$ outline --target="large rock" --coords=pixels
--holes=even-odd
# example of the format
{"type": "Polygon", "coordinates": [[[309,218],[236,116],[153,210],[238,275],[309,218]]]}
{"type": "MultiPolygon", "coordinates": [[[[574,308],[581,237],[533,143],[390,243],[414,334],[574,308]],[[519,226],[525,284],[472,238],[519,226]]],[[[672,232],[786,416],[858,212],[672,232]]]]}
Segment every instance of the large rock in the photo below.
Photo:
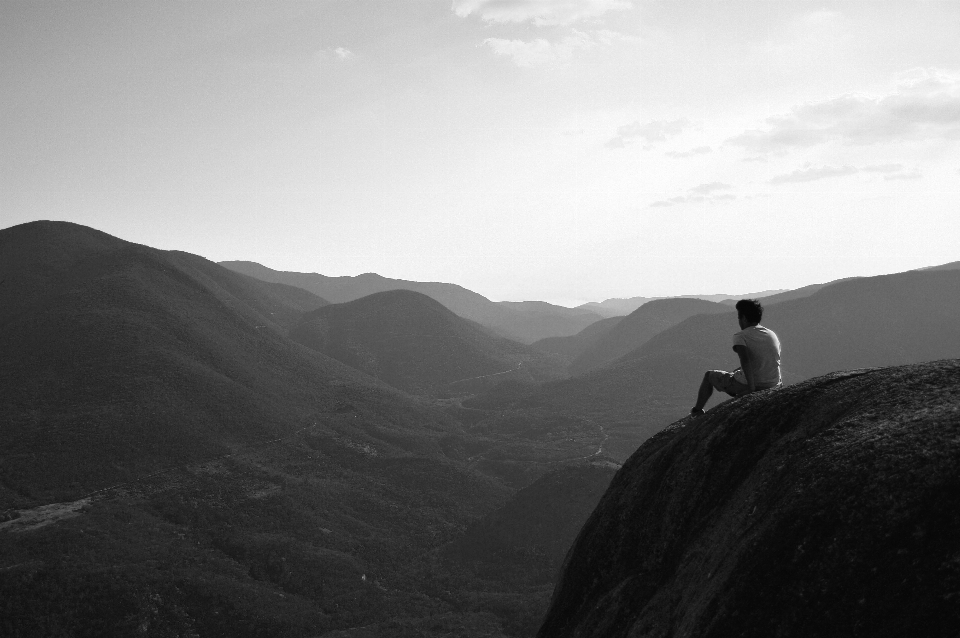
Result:
{"type": "Polygon", "coordinates": [[[960,359],[899,367],[835,373],[782,389],[758,393],[720,406],[704,417],[678,421],[643,445],[620,470],[572,548],[539,637],[579,637],[738,636],[960,636],[960,359]]]}

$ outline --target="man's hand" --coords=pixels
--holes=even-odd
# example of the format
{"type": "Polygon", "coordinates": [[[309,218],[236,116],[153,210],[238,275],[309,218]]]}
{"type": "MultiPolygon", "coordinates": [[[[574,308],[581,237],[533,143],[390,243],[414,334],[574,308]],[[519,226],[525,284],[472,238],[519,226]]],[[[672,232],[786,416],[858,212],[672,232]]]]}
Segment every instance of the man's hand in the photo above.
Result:
{"type": "Polygon", "coordinates": [[[740,360],[740,366],[747,380],[748,392],[751,393],[756,391],[755,382],[750,364],[750,359],[749,352],[745,346],[741,345],[736,345],[732,348],[737,354],[740,360]]]}

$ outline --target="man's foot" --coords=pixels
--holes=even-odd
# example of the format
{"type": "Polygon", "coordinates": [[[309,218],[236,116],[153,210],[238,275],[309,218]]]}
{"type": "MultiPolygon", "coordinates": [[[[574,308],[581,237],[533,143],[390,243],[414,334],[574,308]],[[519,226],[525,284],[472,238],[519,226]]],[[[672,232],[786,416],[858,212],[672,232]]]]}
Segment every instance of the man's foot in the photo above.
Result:
{"type": "Polygon", "coordinates": [[[690,410],[690,414],[695,417],[703,415],[705,413],[703,409],[701,408],[695,407],[690,410]]]}

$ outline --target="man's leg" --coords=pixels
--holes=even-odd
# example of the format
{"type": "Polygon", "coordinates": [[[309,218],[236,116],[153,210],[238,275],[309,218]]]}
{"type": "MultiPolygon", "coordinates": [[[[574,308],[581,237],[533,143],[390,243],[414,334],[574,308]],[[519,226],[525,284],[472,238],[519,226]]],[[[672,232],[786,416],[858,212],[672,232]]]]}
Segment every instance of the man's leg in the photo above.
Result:
{"type": "Polygon", "coordinates": [[[703,409],[709,399],[712,395],[714,388],[710,378],[710,373],[709,371],[705,373],[699,389],[696,404],[691,410],[691,414],[703,414],[704,410],[703,409]]]}
{"type": "Polygon", "coordinates": [[[724,392],[732,397],[736,397],[746,393],[748,389],[745,385],[736,380],[734,373],[716,370],[706,372],[698,392],[697,404],[691,410],[691,414],[698,415],[705,413],[703,409],[709,399],[712,395],[714,389],[724,392]]]}

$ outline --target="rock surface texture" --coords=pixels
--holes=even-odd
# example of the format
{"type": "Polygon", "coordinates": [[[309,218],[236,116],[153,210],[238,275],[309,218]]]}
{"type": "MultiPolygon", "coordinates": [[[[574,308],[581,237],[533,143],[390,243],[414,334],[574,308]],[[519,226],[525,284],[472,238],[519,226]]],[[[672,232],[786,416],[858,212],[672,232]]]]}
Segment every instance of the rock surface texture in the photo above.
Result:
{"type": "Polygon", "coordinates": [[[542,638],[597,637],[950,636],[960,636],[960,359],[925,364],[834,373],[781,389],[762,392],[722,404],[703,417],[678,421],[640,447],[618,473],[569,552],[549,613],[538,635],[542,638]]]}

